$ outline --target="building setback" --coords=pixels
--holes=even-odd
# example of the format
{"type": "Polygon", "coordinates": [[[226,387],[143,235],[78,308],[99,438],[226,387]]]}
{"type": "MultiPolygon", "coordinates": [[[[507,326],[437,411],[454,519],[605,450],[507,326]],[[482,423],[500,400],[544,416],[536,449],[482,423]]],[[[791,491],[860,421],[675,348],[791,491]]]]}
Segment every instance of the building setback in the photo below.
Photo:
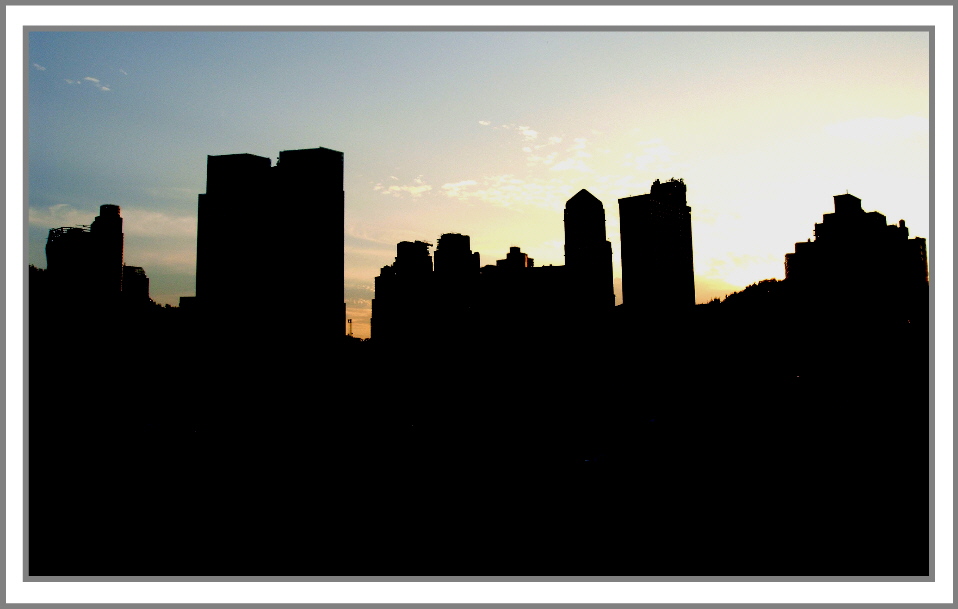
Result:
{"type": "Polygon", "coordinates": [[[691,211],[686,200],[686,185],[683,180],[673,178],[666,182],[654,181],[648,194],[619,199],[623,303],[629,308],[658,313],[679,313],[691,309],[695,303],[691,211]]]}

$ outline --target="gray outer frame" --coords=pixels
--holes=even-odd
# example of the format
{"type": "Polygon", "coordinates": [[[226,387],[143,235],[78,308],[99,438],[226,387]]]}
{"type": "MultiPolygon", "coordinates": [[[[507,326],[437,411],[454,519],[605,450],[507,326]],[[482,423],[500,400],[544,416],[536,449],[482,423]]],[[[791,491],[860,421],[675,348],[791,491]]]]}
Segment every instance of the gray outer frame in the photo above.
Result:
{"type": "MultiPolygon", "coordinates": [[[[934,99],[934,26],[903,27],[887,26],[866,27],[844,26],[823,26],[811,27],[789,26],[766,27],[702,26],[629,27],[623,26],[594,27],[574,26],[528,27],[511,26],[495,27],[468,26],[452,27],[204,27],[27,27],[24,31],[135,30],[152,31],[165,30],[244,31],[563,31],[929,31],[930,175],[930,213],[929,258],[931,323],[930,328],[930,421],[929,430],[930,568],[934,574],[934,300],[935,289],[934,182],[935,173],[934,130],[935,126],[934,99]]],[[[24,428],[24,582],[31,582],[269,582],[726,582],[789,582],[798,581],[821,582],[934,582],[934,575],[923,577],[836,577],[741,576],[731,577],[687,576],[652,577],[634,576],[400,576],[224,577],[152,577],[148,576],[54,577],[29,576],[26,571],[29,548],[26,526],[28,517],[29,483],[27,458],[29,413],[26,403],[28,396],[28,360],[29,346],[26,328],[28,305],[27,275],[24,279],[24,428]]],[[[28,247],[27,230],[27,120],[24,124],[24,258],[28,247]]],[[[74,0],[45,0],[33,1],[21,0],[7,5],[85,4],[74,0]]],[[[358,5],[402,5],[394,0],[363,0],[335,3],[358,5]]],[[[668,3],[675,5],[722,5],[715,0],[686,0],[668,3]]],[[[901,2],[856,0],[843,3],[847,5],[897,5],[901,2]]],[[[256,5],[263,3],[252,0],[232,2],[213,0],[203,4],[256,5]]],[[[331,604],[331,606],[354,607],[389,606],[374,604],[331,604]]],[[[27,111],[26,82],[29,71],[24,69],[24,115],[27,111]]],[[[563,3],[531,0],[526,5],[553,5],[563,3]]],[[[637,3],[605,0],[604,5],[632,5],[637,3]]],[[[953,5],[945,0],[924,1],[927,5],[953,5]]],[[[289,5],[314,5],[303,1],[292,0],[283,3],[289,5]]],[[[523,605],[495,604],[476,604],[495,608],[523,605]]],[[[669,604],[662,607],[680,607],[703,606],[695,604],[669,604]]],[[[24,59],[28,61],[28,37],[24,37],[24,59]]],[[[128,2],[104,1],[99,4],[132,4],[128,2]]],[[[828,2],[808,2],[809,5],[832,5],[828,2]]],[[[440,5],[438,2],[422,1],[421,5],[440,5]]],[[[161,4],[182,5],[186,2],[168,2],[161,4]]],[[[490,5],[505,5],[505,2],[486,2],[490,5]]],[[[821,607],[826,605],[797,605],[821,607]]]]}

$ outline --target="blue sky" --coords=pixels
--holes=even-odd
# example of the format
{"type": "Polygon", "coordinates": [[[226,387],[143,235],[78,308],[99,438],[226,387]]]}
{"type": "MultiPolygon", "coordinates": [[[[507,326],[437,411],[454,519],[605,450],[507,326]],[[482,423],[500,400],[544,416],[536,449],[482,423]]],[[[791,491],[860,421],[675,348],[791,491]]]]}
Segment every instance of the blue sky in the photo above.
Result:
{"type": "MultiPolygon", "coordinates": [[[[890,223],[905,218],[913,236],[928,237],[929,40],[920,32],[137,32],[31,32],[29,40],[29,262],[45,268],[43,247],[49,227],[91,223],[101,203],[121,205],[125,222],[127,264],[145,267],[156,301],[174,304],[194,290],[196,195],[205,191],[205,156],[245,152],[275,158],[281,150],[323,146],[345,152],[344,296],[357,335],[367,336],[373,277],[395,257],[395,242],[414,238],[433,242],[444,232],[468,233],[484,264],[491,264],[516,244],[541,264],[562,264],[562,207],[582,187],[604,202],[618,277],[618,197],[647,192],[653,179],[685,178],[692,212],[697,298],[701,303],[767,277],[783,277],[784,256],[832,209],[831,196],[847,191],[862,198],[865,210],[885,212],[890,223]]],[[[249,284],[240,291],[243,299],[256,300],[261,287],[249,284]]],[[[298,220],[293,209],[281,211],[292,227],[298,220]]]]}

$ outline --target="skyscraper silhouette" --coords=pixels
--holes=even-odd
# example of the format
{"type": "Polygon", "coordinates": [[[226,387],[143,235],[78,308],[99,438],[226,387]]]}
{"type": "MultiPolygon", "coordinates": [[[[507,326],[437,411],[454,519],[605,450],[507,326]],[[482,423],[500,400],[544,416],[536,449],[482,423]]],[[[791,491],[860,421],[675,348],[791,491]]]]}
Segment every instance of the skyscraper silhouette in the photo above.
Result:
{"type": "MultiPolygon", "coordinates": [[[[343,208],[343,153],[324,148],[281,151],[275,168],[269,158],[246,154],[208,156],[206,193],[198,196],[197,262],[196,273],[196,305],[202,311],[218,311],[217,319],[229,324],[224,312],[238,309],[241,301],[257,300],[256,312],[261,321],[268,318],[281,326],[316,317],[316,302],[309,297],[312,287],[302,267],[328,263],[335,259],[334,246],[325,234],[315,236],[309,233],[332,213],[338,214],[343,208]]],[[[334,317],[331,306],[322,309],[321,319],[331,322],[337,313],[334,317]]]]}
{"type": "Polygon", "coordinates": [[[98,285],[96,290],[104,294],[115,294],[122,291],[123,285],[124,247],[123,220],[120,214],[120,207],[116,205],[100,205],[100,215],[94,219],[90,231],[93,238],[94,257],[93,266],[96,276],[95,280],[98,285]]]}
{"type": "Polygon", "coordinates": [[[270,177],[271,159],[248,154],[208,156],[206,193],[198,195],[196,286],[196,304],[205,310],[224,309],[238,304],[241,286],[247,285],[254,293],[259,291],[255,286],[271,283],[267,277],[272,257],[276,255],[275,232],[263,230],[254,224],[256,218],[266,210],[271,202],[276,203],[270,177]]]}
{"type": "Polygon", "coordinates": [[[587,190],[583,189],[567,201],[564,213],[565,249],[565,263],[570,288],[569,297],[574,308],[586,312],[593,312],[606,308],[610,309],[616,305],[612,277],[612,253],[611,244],[606,238],[605,215],[602,203],[587,190]]]}
{"type": "Polygon", "coordinates": [[[658,313],[679,313],[690,309],[695,303],[691,215],[691,210],[686,201],[686,185],[683,180],[673,178],[666,182],[654,181],[648,194],[619,199],[622,271],[623,275],[623,302],[630,310],[635,308],[658,313]]]}
{"type": "Polygon", "coordinates": [[[382,267],[380,274],[375,280],[375,297],[372,302],[372,337],[383,343],[423,344],[426,340],[426,332],[431,313],[429,306],[434,289],[433,266],[432,257],[429,253],[430,244],[422,241],[397,243],[397,254],[393,264],[382,267]]]}

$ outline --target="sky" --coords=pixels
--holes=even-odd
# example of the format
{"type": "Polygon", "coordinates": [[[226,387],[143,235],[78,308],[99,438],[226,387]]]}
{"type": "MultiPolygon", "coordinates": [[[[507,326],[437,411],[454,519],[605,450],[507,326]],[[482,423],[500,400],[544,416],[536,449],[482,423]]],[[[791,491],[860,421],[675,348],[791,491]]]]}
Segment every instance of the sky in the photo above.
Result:
{"type": "MultiPolygon", "coordinates": [[[[563,207],[583,187],[603,202],[612,247],[617,303],[622,303],[617,199],[647,192],[654,179],[683,178],[688,186],[697,303],[719,298],[766,278],[784,278],[784,258],[833,209],[832,196],[848,191],[862,199],[863,209],[885,213],[890,224],[904,218],[912,236],[929,238],[929,35],[925,32],[624,32],[446,31],[180,32],[30,32],[28,51],[28,262],[46,268],[44,246],[49,228],[91,223],[102,203],[122,207],[126,264],[145,267],[154,301],[176,305],[180,297],[194,294],[197,195],[205,191],[206,155],[249,153],[276,159],[280,150],[325,147],[345,153],[344,296],[354,335],[367,338],[375,276],[394,259],[398,241],[423,240],[434,244],[442,233],[467,233],[483,264],[493,264],[517,245],[539,265],[563,264],[563,207]]],[[[293,231],[300,219],[280,202],[264,200],[262,212],[277,211],[293,231]]],[[[254,305],[267,286],[237,286],[238,300],[254,305]]],[[[339,273],[334,262],[321,272],[334,290],[339,273]]],[[[330,238],[337,228],[339,210],[331,210],[330,238]]]]}

